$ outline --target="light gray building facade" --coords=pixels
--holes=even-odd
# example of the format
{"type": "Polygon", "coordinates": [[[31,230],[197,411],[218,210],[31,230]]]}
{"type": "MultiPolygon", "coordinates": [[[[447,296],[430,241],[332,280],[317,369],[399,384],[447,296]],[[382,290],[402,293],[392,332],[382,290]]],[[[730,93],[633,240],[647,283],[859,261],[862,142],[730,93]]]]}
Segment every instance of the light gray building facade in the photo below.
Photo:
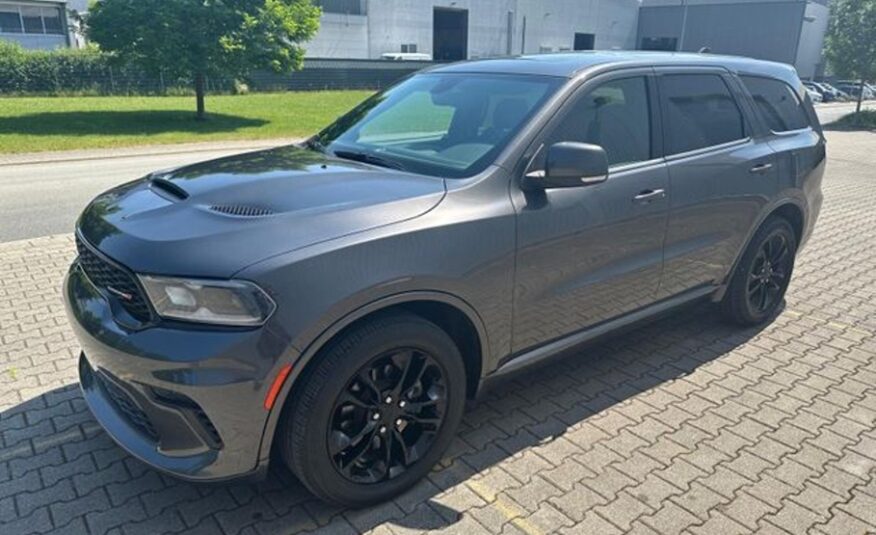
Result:
{"type": "Polygon", "coordinates": [[[66,1],[60,0],[29,0],[15,1],[0,0],[0,38],[21,44],[25,49],[48,49],[63,48],[71,46],[71,36],[66,13],[66,1]]]}
{"type": "Polygon", "coordinates": [[[698,51],[706,46],[712,53],[739,55],[793,64],[802,78],[820,77],[824,70],[822,51],[829,15],[828,0],[643,0],[639,14],[636,49],[698,51]]]}
{"type": "Polygon", "coordinates": [[[533,53],[582,49],[629,49],[634,48],[639,2],[634,0],[315,0],[323,9],[320,32],[307,46],[307,56],[314,58],[376,59],[387,53],[411,53],[424,54],[436,60],[457,60],[525,53],[533,53]]]}

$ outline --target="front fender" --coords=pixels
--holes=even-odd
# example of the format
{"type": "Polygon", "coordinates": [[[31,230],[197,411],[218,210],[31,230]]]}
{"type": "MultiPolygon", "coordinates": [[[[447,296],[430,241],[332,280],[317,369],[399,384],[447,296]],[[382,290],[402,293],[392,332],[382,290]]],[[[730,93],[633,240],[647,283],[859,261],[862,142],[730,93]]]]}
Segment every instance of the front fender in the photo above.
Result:
{"type": "MultiPolygon", "coordinates": [[[[269,459],[274,437],[285,405],[293,386],[323,347],[339,333],[357,321],[373,313],[406,303],[427,301],[447,304],[463,312],[475,327],[483,349],[489,347],[488,335],[483,320],[471,305],[461,298],[447,292],[434,290],[421,290],[391,294],[370,302],[343,316],[326,322],[330,325],[307,343],[303,345],[304,349],[293,363],[280,362],[276,365],[278,370],[288,364],[293,364],[292,370],[285,380],[265,423],[259,453],[260,464],[266,464],[269,459]]],[[[483,360],[483,355],[478,356],[483,360]]]]}

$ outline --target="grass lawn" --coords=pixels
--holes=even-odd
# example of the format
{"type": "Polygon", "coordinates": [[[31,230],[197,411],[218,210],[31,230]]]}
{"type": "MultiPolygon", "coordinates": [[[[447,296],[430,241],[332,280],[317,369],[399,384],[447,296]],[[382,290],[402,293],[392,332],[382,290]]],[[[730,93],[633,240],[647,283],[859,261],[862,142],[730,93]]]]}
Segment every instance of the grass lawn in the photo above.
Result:
{"type": "Polygon", "coordinates": [[[869,109],[860,111],[862,112],[852,113],[844,116],[835,123],[834,124],[839,126],[839,127],[851,129],[865,129],[876,130],[876,110],[869,109]]]}
{"type": "Polygon", "coordinates": [[[197,122],[194,118],[195,97],[16,97],[0,98],[0,153],[11,153],[132,146],[137,145],[226,140],[300,137],[312,134],[370,95],[370,91],[326,91],[259,94],[208,96],[206,103],[210,120],[197,122]]]}

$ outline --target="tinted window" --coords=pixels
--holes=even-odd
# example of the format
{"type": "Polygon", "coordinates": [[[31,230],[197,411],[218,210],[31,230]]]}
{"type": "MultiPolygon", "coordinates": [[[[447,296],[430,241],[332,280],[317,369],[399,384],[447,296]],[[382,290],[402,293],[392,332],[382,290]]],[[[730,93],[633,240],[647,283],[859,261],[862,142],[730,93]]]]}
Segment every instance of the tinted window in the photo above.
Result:
{"type": "Polygon", "coordinates": [[[790,86],[783,82],[761,77],[742,76],[741,79],[753,97],[758,109],[772,131],[781,132],[806,128],[809,124],[801,101],[790,86]]]}
{"type": "Polygon", "coordinates": [[[667,154],[675,154],[730,142],[744,137],[743,118],[728,87],[720,76],[705,74],[666,75],[661,77],[661,94],[663,101],[666,133],[665,138],[667,154]]]}
{"type": "Polygon", "coordinates": [[[606,152],[610,166],[649,160],[651,156],[650,131],[650,120],[647,85],[644,77],[634,77],[610,81],[595,88],[574,104],[573,108],[551,135],[550,144],[565,141],[574,141],[600,145],[606,152]]]}

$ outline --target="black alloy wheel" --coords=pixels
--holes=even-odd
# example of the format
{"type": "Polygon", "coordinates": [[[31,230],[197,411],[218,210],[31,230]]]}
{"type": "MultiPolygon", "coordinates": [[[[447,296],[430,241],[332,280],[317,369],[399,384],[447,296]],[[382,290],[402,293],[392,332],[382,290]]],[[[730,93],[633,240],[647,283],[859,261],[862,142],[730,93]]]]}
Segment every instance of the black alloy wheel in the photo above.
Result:
{"type": "Polygon", "coordinates": [[[772,317],[781,304],[791,279],[797,250],[797,237],[789,222],[782,217],[772,216],[765,221],[755,233],[736,267],[722,302],[723,311],[726,317],[735,323],[745,326],[758,325],[772,317]]]}
{"type": "Polygon", "coordinates": [[[445,376],[440,366],[430,354],[413,348],[401,348],[379,356],[360,369],[337,398],[327,439],[329,452],[335,467],[344,477],[353,482],[370,484],[396,478],[422,458],[431,447],[443,423],[447,405],[445,376]]]}
{"type": "Polygon", "coordinates": [[[751,266],[748,276],[747,297],[749,307],[759,315],[774,307],[781,298],[784,290],[787,285],[792,265],[792,261],[789,244],[786,236],[781,233],[775,233],[763,242],[751,266]]]}
{"type": "Polygon", "coordinates": [[[384,501],[400,494],[426,476],[451,443],[464,412],[467,390],[467,378],[463,357],[453,339],[437,325],[411,313],[396,311],[362,321],[331,340],[292,385],[281,419],[276,446],[284,462],[308,489],[322,499],[347,506],[360,507],[384,501]]]}

